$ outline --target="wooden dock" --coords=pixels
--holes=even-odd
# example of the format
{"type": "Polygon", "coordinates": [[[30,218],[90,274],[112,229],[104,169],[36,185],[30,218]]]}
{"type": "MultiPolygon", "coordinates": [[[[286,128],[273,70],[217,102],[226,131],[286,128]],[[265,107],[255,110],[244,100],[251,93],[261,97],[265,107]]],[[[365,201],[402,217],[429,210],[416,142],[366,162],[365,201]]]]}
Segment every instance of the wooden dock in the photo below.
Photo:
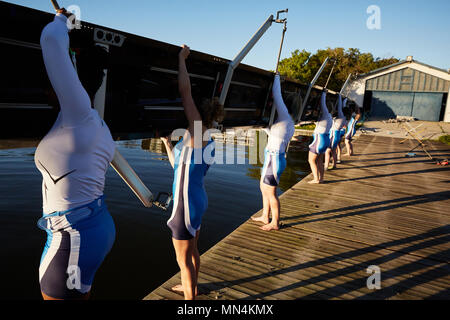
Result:
{"type": "MultiPolygon", "coordinates": [[[[278,231],[264,232],[258,228],[259,224],[249,220],[202,255],[199,279],[199,299],[438,299],[450,299],[450,166],[439,166],[430,161],[421,149],[415,149],[416,157],[408,158],[404,154],[417,144],[412,139],[400,145],[400,139],[362,135],[354,142],[355,157],[344,157],[338,169],[329,171],[325,175],[326,183],[318,185],[308,185],[309,176],[284,193],[280,198],[282,209],[281,215],[282,229],[278,231]],[[371,265],[379,266],[381,273],[381,289],[367,289],[367,280],[370,275],[366,270],[371,265]]],[[[172,292],[170,288],[181,281],[178,273],[143,299],[184,299],[181,295],[172,292]]],[[[437,142],[429,143],[428,151],[436,158],[450,158],[450,147],[437,142]]]]}

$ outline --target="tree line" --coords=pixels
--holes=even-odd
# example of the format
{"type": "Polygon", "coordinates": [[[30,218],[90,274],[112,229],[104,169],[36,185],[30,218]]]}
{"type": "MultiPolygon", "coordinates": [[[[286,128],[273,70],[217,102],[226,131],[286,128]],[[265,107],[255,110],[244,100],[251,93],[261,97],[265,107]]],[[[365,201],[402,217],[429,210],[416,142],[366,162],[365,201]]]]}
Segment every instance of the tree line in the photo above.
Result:
{"type": "MultiPolygon", "coordinates": [[[[279,69],[280,74],[289,78],[297,80],[304,84],[309,84],[327,56],[336,59],[336,64],[327,87],[328,89],[339,92],[342,86],[350,73],[354,75],[358,74],[362,74],[400,61],[393,57],[384,59],[376,58],[370,53],[361,53],[359,49],[355,48],[350,48],[346,50],[343,48],[334,48],[320,49],[314,54],[305,50],[300,51],[298,49],[291,53],[291,57],[280,60],[279,69]]],[[[334,63],[330,60],[326,67],[317,81],[315,85],[324,86],[334,63]]]]}

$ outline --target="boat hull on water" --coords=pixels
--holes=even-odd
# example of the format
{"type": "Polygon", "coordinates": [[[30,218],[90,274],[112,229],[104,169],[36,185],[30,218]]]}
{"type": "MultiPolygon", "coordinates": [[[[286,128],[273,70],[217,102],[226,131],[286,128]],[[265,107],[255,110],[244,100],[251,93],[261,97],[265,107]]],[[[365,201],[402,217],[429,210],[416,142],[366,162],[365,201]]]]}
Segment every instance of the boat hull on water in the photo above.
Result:
{"type": "MultiPolygon", "coordinates": [[[[110,54],[108,65],[104,111],[104,117],[115,139],[126,139],[151,137],[168,133],[177,128],[186,127],[186,122],[177,85],[178,53],[181,47],[81,21],[81,28],[70,32],[71,48],[76,52],[95,43],[108,45],[110,54]]],[[[45,135],[53,124],[58,112],[46,72],[39,43],[41,30],[54,18],[52,14],[12,4],[0,2],[0,50],[2,54],[0,61],[0,138],[37,137],[45,135]]],[[[274,73],[243,64],[240,64],[235,70],[225,103],[226,116],[223,122],[223,127],[250,126],[259,127],[270,124],[272,106],[271,88],[274,73]]],[[[229,60],[192,50],[187,63],[191,80],[194,99],[198,101],[204,98],[219,97],[228,68],[229,60]]],[[[282,85],[284,98],[293,118],[297,119],[301,101],[298,96],[304,96],[308,86],[286,78],[282,85]]],[[[320,89],[314,87],[311,98],[319,97],[320,89]]],[[[334,101],[336,95],[332,94],[328,96],[334,101]]],[[[304,114],[309,114],[306,108],[304,114]]]]}

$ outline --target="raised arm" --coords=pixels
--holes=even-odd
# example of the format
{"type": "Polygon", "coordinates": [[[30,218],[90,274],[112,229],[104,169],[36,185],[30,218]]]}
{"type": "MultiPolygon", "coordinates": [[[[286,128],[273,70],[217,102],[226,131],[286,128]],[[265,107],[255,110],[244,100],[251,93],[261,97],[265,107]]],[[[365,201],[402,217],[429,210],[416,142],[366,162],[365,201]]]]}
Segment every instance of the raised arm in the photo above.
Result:
{"type": "Polygon", "coordinates": [[[291,119],[287,108],[283,100],[281,92],[280,77],[281,76],[277,73],[275,76],[273,85],[272,89],[272,93],[274,102],[278,115],[278,121],[282,120],[291,119]]]}
{"type": "Polygon", "coordinates": [[[345,118],[345,117],[342,110],[343,106],[342,97],[340,93],[338,96],[338,118],[345,118]]]}
{"type": "Polygon", "coordinates": [[[345,98],[343,101],[343,107],[342,105],[343,108],[347,107],[348,98],[345,98]]]}
{"type": "Polygon", "coordinates": [[[67,22],[67,17],[62,13],[58,13],[55,17],[54,21],[50,23],[43,29],[40,40],[43,57],[48,76],[60,103],[62,115],[62,120],[65,125],[76,125],[83,122],[91,111],[91,101],[86,91],[83,87],[79,79],[68,53],[69,47],[69,40],[67,22]]]}
{"type": "MultiPolygon", "coordinates": [[[[191,92],[191,86],[189,76],[187,70],[185,61],[189,54],[190,50],[188,46],[183,45],[181,50],[179,54],[179,64],[178,81],[179,91],[181,96],[185,114],[189,123],[189,131],[193,130],[194,126],[194,121],[201,121],[202,119],[200,114],[193,100],[191,92]]],[[[191,137],[193,134],[191,132],[191,137]]]]}
{"type": "Polygon", "coordinates": [[[324,118],[328,117],[329,113],[328,109],[326,105],[326,91],[324,91],[322,92],[321,101],[321,112],[322,114],[321,119],[326,119],[324,118]]]}

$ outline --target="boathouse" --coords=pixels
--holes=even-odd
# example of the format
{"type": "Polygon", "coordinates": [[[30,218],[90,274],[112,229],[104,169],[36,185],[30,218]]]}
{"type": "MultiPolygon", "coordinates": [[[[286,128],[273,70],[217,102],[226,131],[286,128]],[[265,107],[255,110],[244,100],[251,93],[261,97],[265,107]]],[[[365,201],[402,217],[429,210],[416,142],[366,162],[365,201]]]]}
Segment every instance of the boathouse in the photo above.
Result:
{"type": "Polygon", "coordinates": [[[408,56],[406,60],[360,75],[348,85],[347,95],[368,113],[371,120],[395,118],[397,116],[408,116],[420,120],[450,122],[450,74],[448,70],[441,69],[413,60],[413,56],[408,56]]]}

